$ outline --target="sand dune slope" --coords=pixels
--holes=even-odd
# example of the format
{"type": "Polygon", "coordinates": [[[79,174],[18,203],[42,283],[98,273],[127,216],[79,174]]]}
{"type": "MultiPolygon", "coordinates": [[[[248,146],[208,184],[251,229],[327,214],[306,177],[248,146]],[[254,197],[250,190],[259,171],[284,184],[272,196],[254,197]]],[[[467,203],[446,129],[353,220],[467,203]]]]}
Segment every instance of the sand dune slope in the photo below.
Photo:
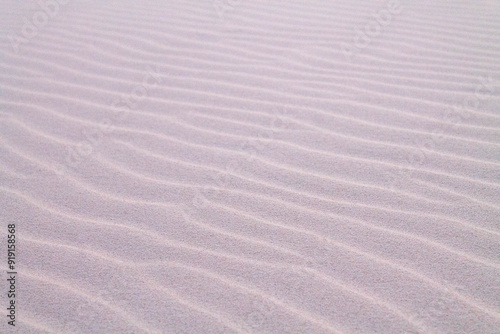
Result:
{"type": "Polygon", "coordinates": [[[500,334],[500,3],[496,1],[258,1],[236,0],[182,1],[41,1],[3,1],[0,5],[0,155],[1,333],[473,333],[500,334]],[[17,315],[15,329],[7,323],[7,224],[16,224],[17,315]]]}

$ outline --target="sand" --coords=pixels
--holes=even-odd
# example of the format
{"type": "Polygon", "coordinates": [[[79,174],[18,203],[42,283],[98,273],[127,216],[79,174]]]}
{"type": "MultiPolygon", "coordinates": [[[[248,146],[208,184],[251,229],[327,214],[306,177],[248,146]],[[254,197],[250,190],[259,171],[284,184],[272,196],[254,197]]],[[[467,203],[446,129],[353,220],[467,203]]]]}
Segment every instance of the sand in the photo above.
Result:
{"type": "Polygon", "coordinates": [[[1,333],[396,333],[500,334],[500,1],[274,1],[221,0],[195,1],[107,1],[63,0],[5,1],[0,4],[0,199],[1,333]],[[15,298],[9,297],[8,236],[15,234],[15,298]],[[7,308],[15,301],[14,327],[7,308]]]}

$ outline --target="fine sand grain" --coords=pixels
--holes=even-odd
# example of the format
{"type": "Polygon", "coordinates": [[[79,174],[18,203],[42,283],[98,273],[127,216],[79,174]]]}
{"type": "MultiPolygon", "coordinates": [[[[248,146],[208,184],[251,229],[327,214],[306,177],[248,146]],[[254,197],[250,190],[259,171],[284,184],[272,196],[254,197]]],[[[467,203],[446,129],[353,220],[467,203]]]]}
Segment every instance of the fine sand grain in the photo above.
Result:
{"type": "Polygon", "coordinates": [[[500,334],[500,2],[495,0],[463,1],[329,1],[171,0],[165,1],[5,0],[0,3],[0,314],[0,333],[187,333],[396,334],[407,333],[500,334]],[[15,224],[15,299],[8,297],[8,224],[15,224]],[[15,327],[8,324],[10,300],[15,300],[15,327]]]}

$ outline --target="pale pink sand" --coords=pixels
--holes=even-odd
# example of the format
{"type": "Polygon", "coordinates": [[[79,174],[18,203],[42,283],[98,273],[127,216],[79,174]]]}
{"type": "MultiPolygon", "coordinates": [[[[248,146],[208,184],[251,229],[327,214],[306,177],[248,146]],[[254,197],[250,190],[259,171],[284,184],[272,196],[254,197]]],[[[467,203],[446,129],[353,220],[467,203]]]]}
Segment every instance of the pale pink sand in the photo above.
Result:
{"type": "Polygon", "coordinates": [[[500,1],[234,1],[98,1],[68,0],[45,14],[36,2],[7,0],[0,2],[1,64],[0,73],[0,245],[1,333],[467,333],[500,334],[500,1]],[[16,328],[7,324],[7,224],[16,224],[17,250],[16,328]],[[38,19],[37,32],[26,28],[38,19]]]}

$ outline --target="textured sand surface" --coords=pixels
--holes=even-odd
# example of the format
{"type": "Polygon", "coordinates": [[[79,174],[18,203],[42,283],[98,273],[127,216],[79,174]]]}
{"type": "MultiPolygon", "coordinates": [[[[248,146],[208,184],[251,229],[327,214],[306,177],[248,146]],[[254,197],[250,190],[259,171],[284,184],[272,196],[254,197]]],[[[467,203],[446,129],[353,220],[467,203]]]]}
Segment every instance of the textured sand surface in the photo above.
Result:
{"type": "Polygon", "coordinates": [[[360,333],[459,333],[500,334],[500,1],[263,1],[236,0],[100,1],[69,0],[41,9],[53,0],[30,1],[3,0],[0,4],[0,290],[0,333],[360,333]],[[7,224],[16,224],[16,328],[7,324],[7,224]]]}

